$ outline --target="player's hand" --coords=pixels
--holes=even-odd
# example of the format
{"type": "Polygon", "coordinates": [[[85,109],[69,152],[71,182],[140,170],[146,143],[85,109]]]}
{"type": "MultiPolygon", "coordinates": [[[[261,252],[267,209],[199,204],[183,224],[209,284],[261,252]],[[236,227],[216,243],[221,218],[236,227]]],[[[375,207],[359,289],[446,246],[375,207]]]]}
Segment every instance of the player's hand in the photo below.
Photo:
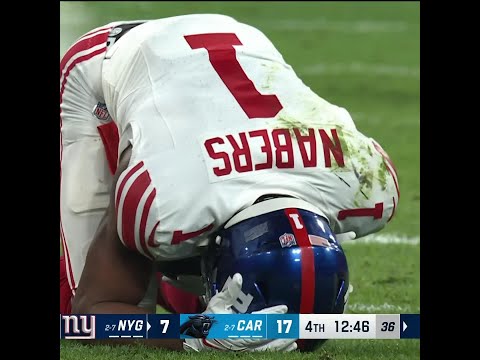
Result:
{"type": "MultiPolygon", "coordinates": [[[[203,351],[208,350],[243,352],[264,351],[268,350],[273,351],[292,351],[297,348],[296,339],[250,339],[247,338],[243,339],[185,339],[184,346],[185,350],[203,351]]],[[[240,293],[243,281],[242,276],[237,273],[226,287],[219,293],[212,297],[204,313],[207,314],[231,314],[235,313],[232,308],[240,293]]],[[[269,314],[285,314],[288,310],[287,306],[282,305],[270,307],[252,313],[269,314]]]]}

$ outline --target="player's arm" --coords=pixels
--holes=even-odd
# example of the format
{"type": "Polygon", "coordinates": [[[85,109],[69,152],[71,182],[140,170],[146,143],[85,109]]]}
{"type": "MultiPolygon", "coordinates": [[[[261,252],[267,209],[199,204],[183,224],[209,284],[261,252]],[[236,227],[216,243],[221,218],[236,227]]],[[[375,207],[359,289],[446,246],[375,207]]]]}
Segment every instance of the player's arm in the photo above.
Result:
{"type": "MultiPolygon", "coordinates": [[[[130,149],[126,149],[122,155],[113,183],[110,204],[101,222],[89,249],[80,281],[72,302],[72,313],[95,314],[137,314],[150,313],[145,309],[137,306],[145,295],[153,270],[153,264],[149,259],[138,253],[132,251],[123,245],[117,233],[116,218],[116,213],[113,200],[117,181],[119,176],[128,166],[130,155],[130,149]]],[[[133,340],[123,339],[119,340],[106,341],[110,344],[121,344],[142,342],[151,346],[176,350],[183,350],[182,339],[133,340]]]]}
{"type": "MultiPolygon", "coordinates": [[[[122,156],[113,183],[110,205],[89,248],[83,272],[74,298],[72,302],[72,314],[138,314],[149,313],[146,309],[137,306],[145,295],[154,266],[150,260],[138,253],[128,250],[122,243],[117,233],[116,214],[113,201],[118,177],[128,166],[130,153],[128,149],[122,156]]],[[[218,340],[213,344],[205,343],[200,339],[185,339],[185,345],[183,339],[117,339],[113,340],[87,340],[86,343],[117,344],[125,344],[142,343],[148,346],[174,350],[187,350],[202,351],[208,349],[215,349],[221,351],[263,351],[268,350],[291,351],[296,349],[295,339],[236,339],[218,340]]],[[[209,313],[232,313],[231,308],[241,292],[242,278],[240,274],[236,274],[230,284],[221,292],[212,297],[206,310],[209,313]]],[[[263,310],[263,313],[286,313],[287,306],[275,306],[263,310]]]]}

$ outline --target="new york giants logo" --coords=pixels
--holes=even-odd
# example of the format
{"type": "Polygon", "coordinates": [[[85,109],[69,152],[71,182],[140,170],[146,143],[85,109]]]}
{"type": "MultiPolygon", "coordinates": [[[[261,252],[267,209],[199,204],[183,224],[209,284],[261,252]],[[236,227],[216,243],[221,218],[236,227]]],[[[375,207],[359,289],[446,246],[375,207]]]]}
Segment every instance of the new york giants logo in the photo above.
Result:
{"type": "Polygon", "coordinates": [[[61,315],[61,338],[66,339],[95,339],[95,315],[61,315]]]}

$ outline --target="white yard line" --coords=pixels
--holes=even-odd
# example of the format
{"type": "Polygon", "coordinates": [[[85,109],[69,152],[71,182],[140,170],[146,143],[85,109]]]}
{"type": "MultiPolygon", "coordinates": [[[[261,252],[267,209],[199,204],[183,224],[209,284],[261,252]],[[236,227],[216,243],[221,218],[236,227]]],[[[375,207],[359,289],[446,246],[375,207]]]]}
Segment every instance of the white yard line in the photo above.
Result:
{"type": "Polygon", "coordinates": [[[342,243],[342,246],[346,246],[363,244],[367,243],[390,244],[399,244],[416,245],[420,245],[420,237],[416,236],[412,237],[396,234],[391,234],[388,233],[384,234],[375,234],[369,235],[359,239],[351,240],[346,241],[342,243]]]}
{"type": "Polygon", "coordinates": [[[347,304],[346,314],[354,312],[359,313],[369,313],[380,314],[385,313],[396,314],[419,313],[419,307],[405,306],[395,305],[386,303],[377,305],[371,304],[354,303],[350,304],[347,304]]]}
{"type": "Polygon", "coordinates": [[[323,18],[318,18],[309,20],[305,19],[283,19],[258,21],[259,27],[263,29],[276,30],[301,31],[311,31],[320,30],[341,32],[350,33],[368,33],[391,32],[404,32],[410,29],[413,24],[400,21],[387,21],[367,20],[345,21],[336,21],[323,18]]]}
{"type": "Polygon", "coordinates": [[[334,74],[358,74],[365,75],[388,76],[420,78],[420,72],[419,68],[407,66],[400,66],[384,64],[376,64],[356,62],[351,63],[345,63],[331,64],[319,63],[311,65],[308,65],[300,69],[299,73],[303,75],[308,75],[313,76],[325,74],[333,75],[334,74]]]}

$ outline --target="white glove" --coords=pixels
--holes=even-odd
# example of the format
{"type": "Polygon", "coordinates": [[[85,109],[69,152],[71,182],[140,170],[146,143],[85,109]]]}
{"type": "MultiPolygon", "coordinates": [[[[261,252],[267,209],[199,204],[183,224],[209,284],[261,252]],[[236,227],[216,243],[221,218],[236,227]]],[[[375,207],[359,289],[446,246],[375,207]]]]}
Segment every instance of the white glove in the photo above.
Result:
{"type": "MultiPolygon", "coordinates": [[[[268,350],[273,351],[292,351],[297,348],[296,339],[254,339],[250,338],[228,339],[205,339],[189,338],[184,340],[184,349],[197,351],[212,350],[243,352],[264,351],[268,350]]],[[[243,280],[241,274],[237,273],[226,287],[219,293],[212,297],[204,313],[205,314],[234,314],[232,306],[239,296],[242,286],[243,280]]],[[[252,314],[283,314],[287,312],[288,308],[284,305],[279,305],[260,310],[252,314]]]]}
{"type": "Polygon", "coordinates": [[[349,284],[349,286],[346,293],[344,297],[344,313],[346,312],[346,308],[348,303],[348,298],[349,300],[350,293],[352,293],[354,289],[352,284],[349,284]]]}
{"type": "Polygon", "coordinates": [[[205,288],[203,284],[202,277],[193,275],[180,275],[173,279],[166,276],[162,276],[162,281],[170,284],[175,287],[190,293],[200,296],[205,294],[205,288]]]}
{"type": "Polygon", "coordinates": [[[346,241],[353,240],[356,238],[356,233],[352,231],[347,232],[338,234],[335,234],[335,236],[337,240],[340,244],[346,241]]]}

